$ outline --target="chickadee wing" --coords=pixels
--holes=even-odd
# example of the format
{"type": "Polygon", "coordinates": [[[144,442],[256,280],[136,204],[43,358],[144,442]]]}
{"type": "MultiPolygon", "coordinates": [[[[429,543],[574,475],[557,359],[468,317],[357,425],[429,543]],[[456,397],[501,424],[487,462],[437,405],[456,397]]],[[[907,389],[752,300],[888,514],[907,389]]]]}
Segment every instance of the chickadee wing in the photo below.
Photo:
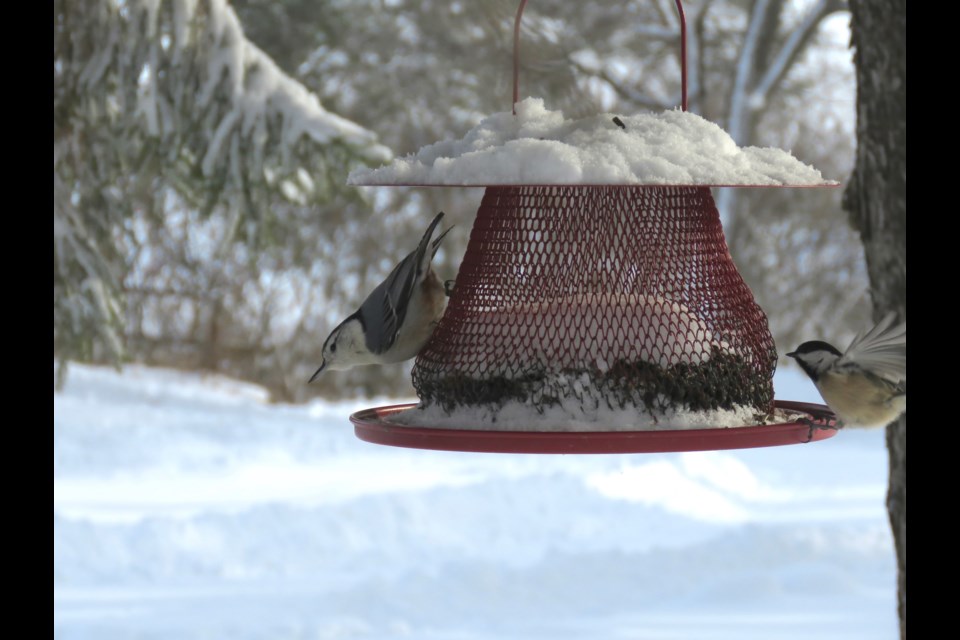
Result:
{"type": "Polygon", "coordinates": [[[363,322],[367,348],[373,353],[381,354],[389,350],[395,342],[405,319],[408,306],[418,283],[429,266],[432,255],[427,255],[430,239],[436,227],[444,214],[440,212],[432,221],[421,240],[418,248],[399,262],[385,280],[375,288],[361,306],[359,312],[363,322]]]}
{"type": "Polygon", "coordinates": [[[898,383],[906,380],[906,323],[893,327],[896,316],[892,311],[884,317],[878,324],[868,331],[861,331],[850,344],[838,362],[838,366],[854,364],[891,382],[898,383]]]}

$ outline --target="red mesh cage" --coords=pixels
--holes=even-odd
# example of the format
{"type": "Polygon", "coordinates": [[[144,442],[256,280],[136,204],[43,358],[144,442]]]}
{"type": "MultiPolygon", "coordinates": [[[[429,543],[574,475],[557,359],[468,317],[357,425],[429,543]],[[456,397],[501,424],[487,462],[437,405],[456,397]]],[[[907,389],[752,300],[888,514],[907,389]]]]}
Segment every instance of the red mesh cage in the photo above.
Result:
{"type": "Polygon", "coordinates": [[[708,410],[750,406],[766,417],[772,410],[776,352],[766,318],[731,259],[709,187],[574,186],[506,186],[486,189],[446,313],[415,365],[412,379],[424,407],[500,406],[510,400],[520,400],[542,410],[574,397],[586,408],[635,409],[655,417],[668,409],[708,410]]]}

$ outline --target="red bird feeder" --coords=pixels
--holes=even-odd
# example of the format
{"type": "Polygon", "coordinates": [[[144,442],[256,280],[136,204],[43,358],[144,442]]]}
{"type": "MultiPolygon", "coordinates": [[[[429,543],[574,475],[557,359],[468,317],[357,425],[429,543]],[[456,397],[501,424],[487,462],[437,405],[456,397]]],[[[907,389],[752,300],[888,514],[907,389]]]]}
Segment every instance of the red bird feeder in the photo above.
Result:
{"type": "MultiPolygon", "coordinates": [[[[833,415],[826,406],[774,401],[773,379],[777,355],[766,317],[732,262],[709,185],[590,185],[501,185],[487,186],[445,315],[413,367],[413,381],[421,404],[364,410],[351,416],[358,437],[374,443],[419,448],[493,452],[560,453],[662,452],[771,446],[820,440],[835,435],[833,415]],[[685,416],[732,415],[753,426],[693,428],[685,416]]],[[[681,3],[676,0],[681,19],[683,108],[686,112],[685,26],[681,3]]],[[[517,62],[519,26],[525,0],[517,11],[514,60],[514,104],[518,103],[517,62]]]]}

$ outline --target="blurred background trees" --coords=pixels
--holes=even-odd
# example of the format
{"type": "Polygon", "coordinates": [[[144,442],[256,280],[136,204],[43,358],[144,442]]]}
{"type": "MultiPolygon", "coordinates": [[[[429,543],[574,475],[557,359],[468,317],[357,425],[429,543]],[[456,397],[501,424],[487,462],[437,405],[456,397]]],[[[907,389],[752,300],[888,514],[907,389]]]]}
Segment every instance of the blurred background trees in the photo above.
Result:
{"type": "MultiPolygon", "coordinates": [[[[55,156],[55,359],[109,362],[125,359],[169,366],[219,371],[265,384],[279,401],[304,400],[309,395],[412,394],[407,364],[337,373],[307,387],[305,381],[319,363],[322,340],[415,243],[430,216],[442,209],[456,225],[437,260],[442,277],[454,277],[482,192],[478,189],[355,189],[342,186],[351,166],[382,163],[389,149],[399,156],[441,139],[460,136],[483,116],[510,109],[512,33],[517,0],[478,2],[385,0],[188,0],[54,2],[55,156]]],[[[689,0],[685,2],[690,42],[690,110],[723,125],[742,145],[785,147],[832,178],[846,180],[854,158],[854,84],[846,6],[837,0],[689,0]]],[[[768,315],[777,344],[791,346],[816,336],[842,345],[870,316],[862,248],[840,208],[841,189],[717,189],[731,254],[768,315]]],[[[680,103],[679,32],[674,0],[578,3],[535,0],[525,10],[522,37],[521,96],[539,96],[568,117],[676,108],[680,103]]]]}

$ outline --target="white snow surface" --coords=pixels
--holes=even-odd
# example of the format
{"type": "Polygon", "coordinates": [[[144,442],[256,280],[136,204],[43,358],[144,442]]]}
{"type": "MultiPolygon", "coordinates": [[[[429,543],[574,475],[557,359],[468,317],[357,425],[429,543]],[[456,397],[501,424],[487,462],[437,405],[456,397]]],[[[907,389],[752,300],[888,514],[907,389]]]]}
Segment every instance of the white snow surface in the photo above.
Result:
{"type": "Polygon", "coordinates": [[[657,413],[655,417],[648,412],[634,408],[617,408],[585,406],[578,398],[563,398],[559,404],[545,407],[539,410],[529,401],[510,400],[499,406],[482,405],[457,407],[449,412],[437,405],[419,406],[388,416],[385,420],[393,424],[423,427],[515,431],[560,431],[579,432],[604,431],[678,430],[751,426],[762,424],[779,424],[792,422],[803,415],[777,410],[772,421],[760,423],[756,418],[757,410],[749,406],[737,406],[731,409],[696,411],[678,409],[657,413]]]}
{"type": "Polygon", "coordinates": [[[576,120],[566,120],[561,112],[548,110],[541,98],[528,98],[516,104],[516,116],[509,112],[497,113],[482,120],[461,139],[437,142],[379,168],[353,170],[347,179],[350,185],[384,185],[401,184],[478,186],[512,184],[551,185],[714,185],[825,186],[838,184],[824,179],[818,170],[797,160],[788,152],[775,148],[739,147],[721,127],[693,113],[678,110],[619,117],[625,126],[623,130],[612,121],[616,114],[608,113],[576,120]]]}
{"type": "MultiPolygon", "coordinates": [[[[347,418],[354,410],[398,402],[386,399],[294,406],[269,404],[262,388],[224,378],[129,366],[122,371],[74,365],[63,393],[54,393],[54,634],[56,638],[239,639],[594,639],[598,638],[892,640],[898,638],[894,554],[884,507],[887,465],[883,431],[846,430],[826,441],[797,446],[681,454],[561,456],[473,454],[384,448],[357,440],[347,418]]],[[[779,399],[819,401],[808,379],[789,368],[775,378],[779,399]]]]}

